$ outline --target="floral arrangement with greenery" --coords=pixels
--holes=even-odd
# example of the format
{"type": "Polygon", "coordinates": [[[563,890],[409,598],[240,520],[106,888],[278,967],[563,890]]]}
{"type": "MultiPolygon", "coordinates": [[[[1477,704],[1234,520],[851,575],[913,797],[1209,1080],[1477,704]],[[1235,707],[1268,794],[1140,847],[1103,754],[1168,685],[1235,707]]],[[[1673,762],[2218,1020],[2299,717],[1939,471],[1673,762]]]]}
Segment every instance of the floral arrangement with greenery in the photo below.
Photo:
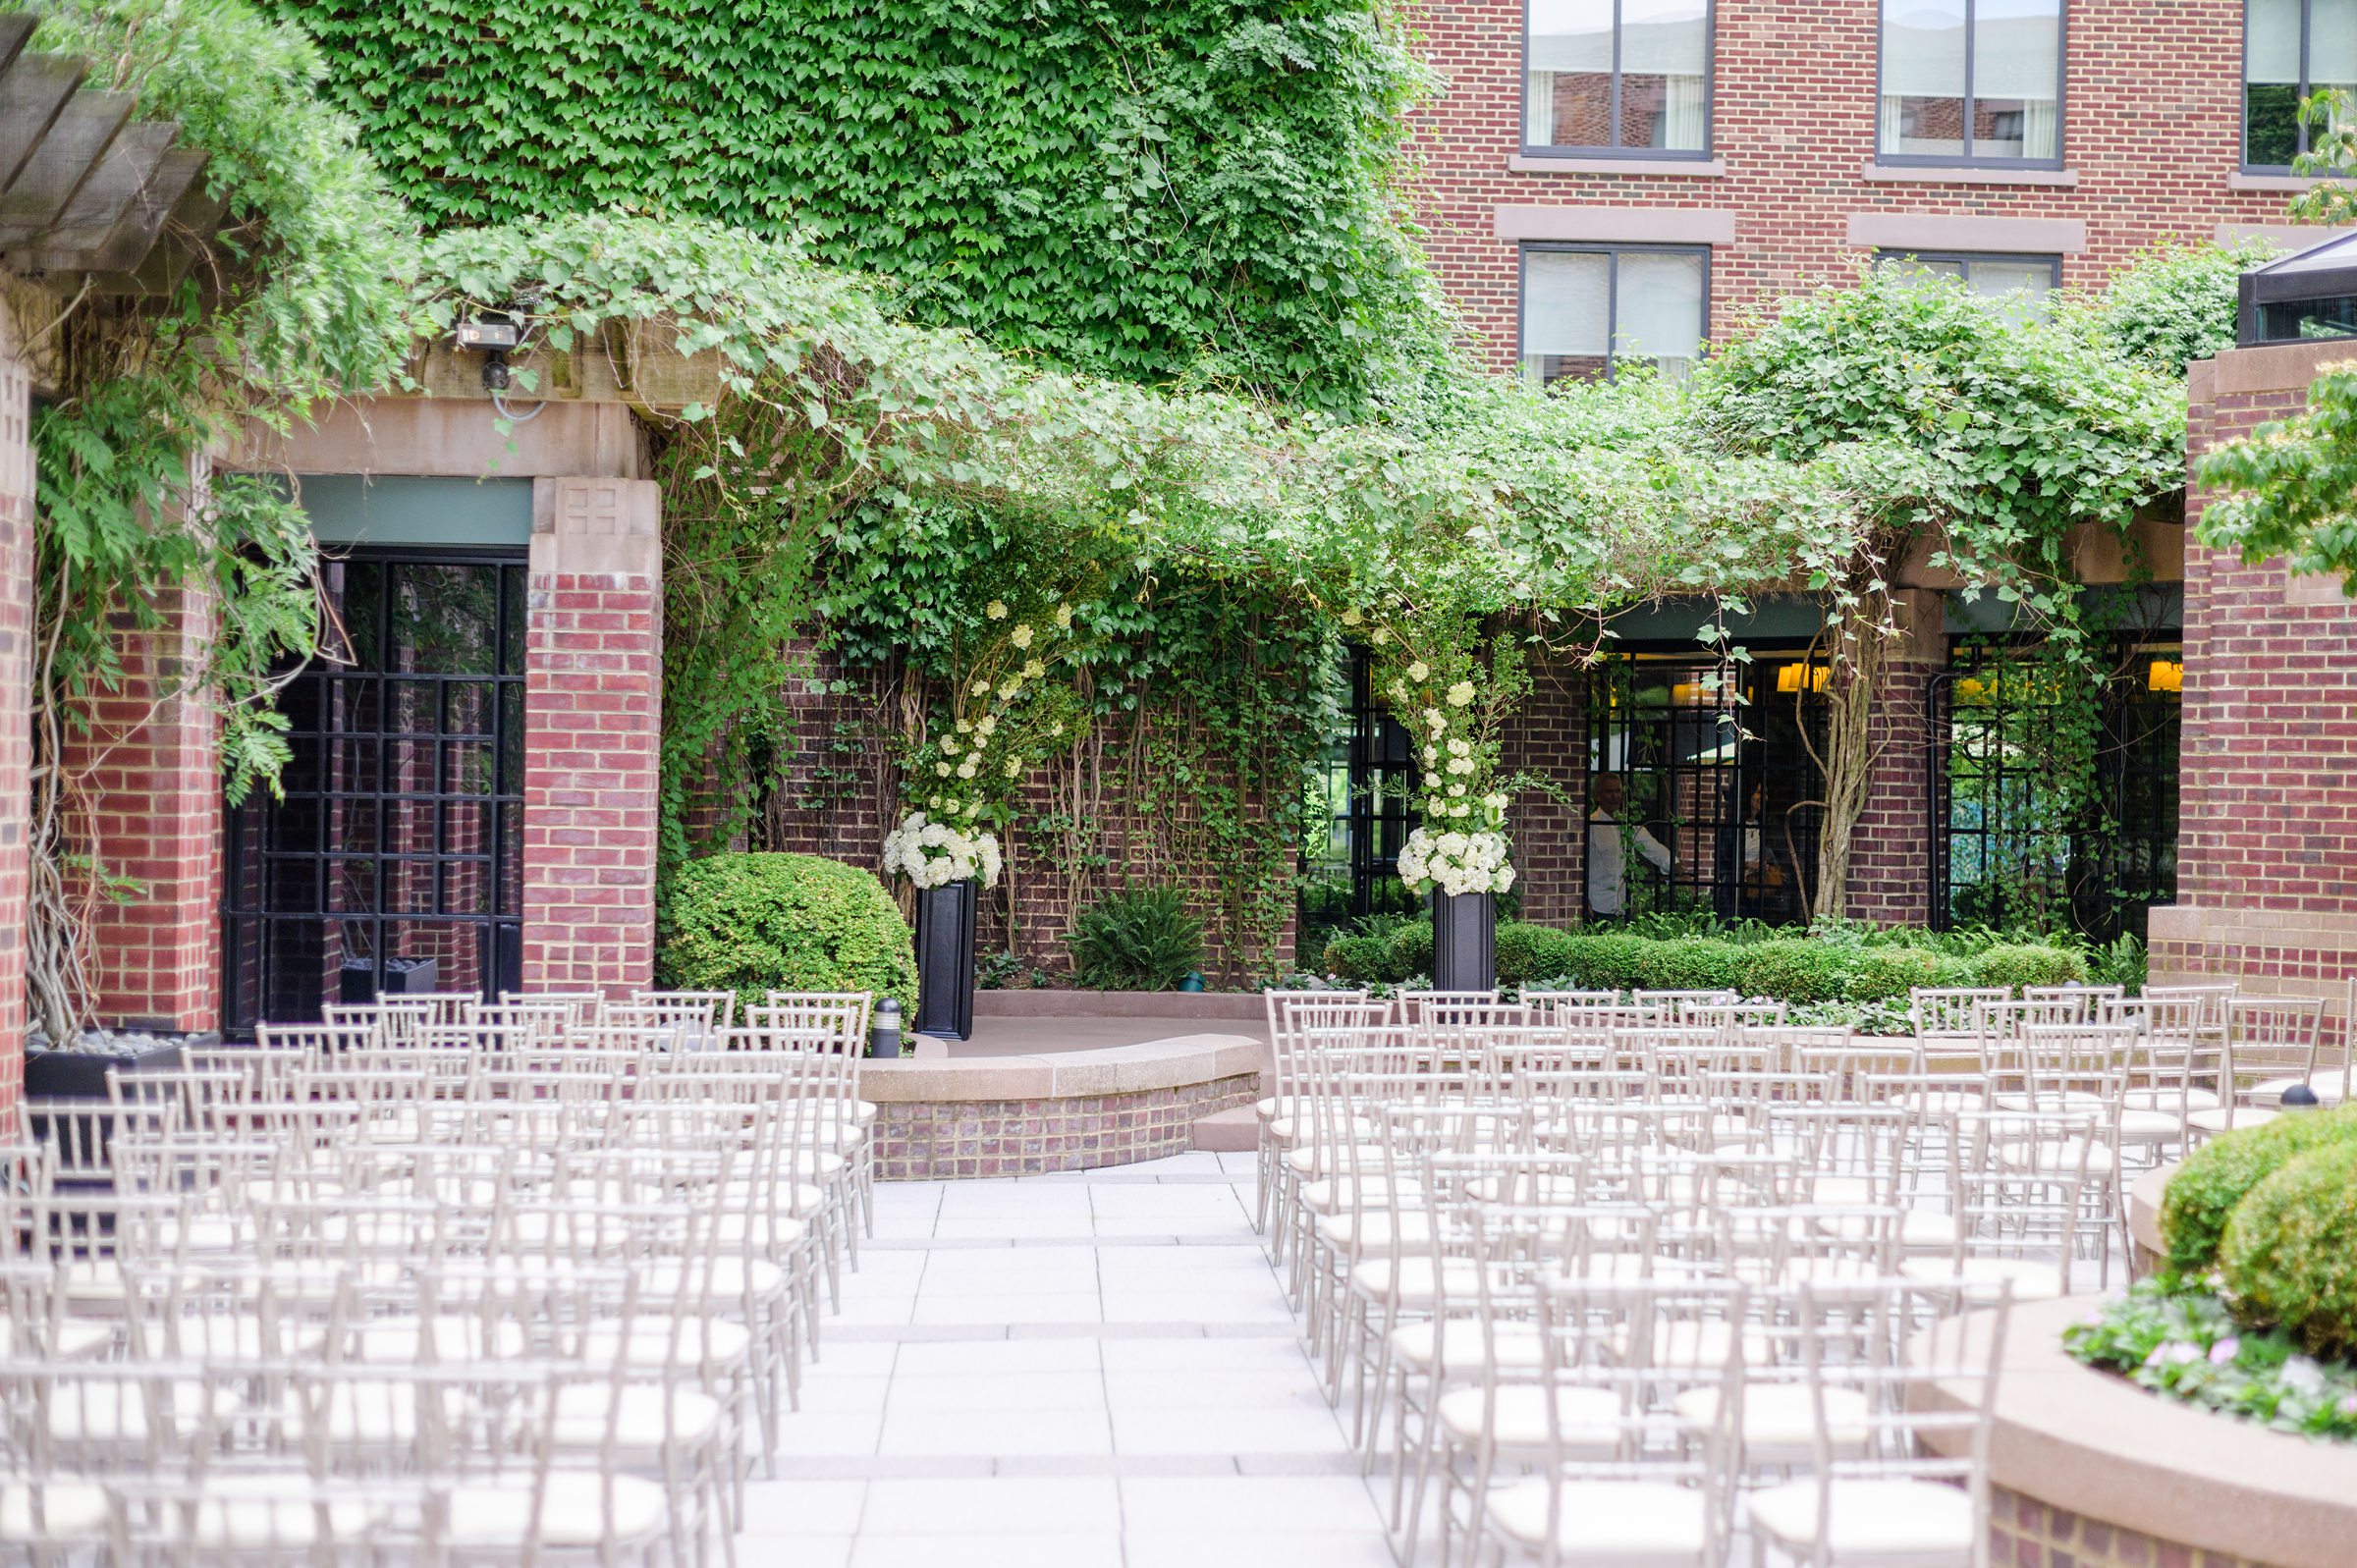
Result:
{"type": "Polygon", "coordinates": [[[1421,822],[1398,851],[1398,866],[1402,882],[1417,894],[1436,887],[1449,895],[1507,892],[1516,880],[1506,830],[1514,782],[1502,776],[1503,731],[1530,685],[1519,648],[1507,635],[1492,638],[1485,653],[1473,619],[1462,614],[1404,619],[1380,628],[1380,687],[1415,746],[1419,765],[1421,822]]]}
{"type": "Polygon", "coordinates": [[[2285,1432],[2343,1441],[2357,1440],[2357,1363],[2304,1354],[2295,1336],[2278,1327],[2253,1328],[2238,1324],[2215,1274],[2197,1280],[2171,1273],[2140,1281],[2123,1297],[2107,1303],[2099,1319],[2064,1330],[2065,1349],[2084,1364],[2116,1373],[2154,1392],[2285,1432]]]}

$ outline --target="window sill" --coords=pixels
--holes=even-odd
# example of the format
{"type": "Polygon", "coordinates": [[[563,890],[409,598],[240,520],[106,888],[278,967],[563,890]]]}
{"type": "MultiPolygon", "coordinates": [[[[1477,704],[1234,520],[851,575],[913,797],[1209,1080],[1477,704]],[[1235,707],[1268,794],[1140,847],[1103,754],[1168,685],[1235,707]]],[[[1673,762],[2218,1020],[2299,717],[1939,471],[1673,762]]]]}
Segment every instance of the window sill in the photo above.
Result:
{"type": "Polygon", "coordinates": [[[1725,160],[1666,158],[1583,158],[1513,154],[1507,159],[1508,172],[1537,174],[1607,175],[1657,177],[1720,178],[1726,174],[1725,160]]]}
{"type": "Polygon", "coordinates": [[[2287,174],[2271,174],[2236,171],[2227,176],[2225,188],[2231,191],[2292,193],[2304,192],[2322,184],[2333,183],[2322,177],[2287,174]]]}
{"type": "Polygon", "coordinates": [[[2023,169],[1982,166],[1937,166],[1895,165],[1877,162],[1866,165],[1861,178],[1868,183],[1936,184],[2021,187],[2077,188],[2080,179],[2074,170],[2023,169]]]}

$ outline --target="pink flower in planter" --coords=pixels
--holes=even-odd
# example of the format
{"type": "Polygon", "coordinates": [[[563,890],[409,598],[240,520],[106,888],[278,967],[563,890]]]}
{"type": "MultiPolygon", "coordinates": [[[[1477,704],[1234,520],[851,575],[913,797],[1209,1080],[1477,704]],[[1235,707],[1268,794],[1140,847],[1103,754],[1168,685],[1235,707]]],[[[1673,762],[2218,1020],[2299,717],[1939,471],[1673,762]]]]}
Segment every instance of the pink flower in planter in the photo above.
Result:
{"type": "Polygon", "coordinates": [[[2232,1362],[2240,1350],[2239,1337],[2229,1336],[2219,1341],[2211,1348],[2208,1359],[2214,1365],[2223,1365],[2232,1362]]]}
{"type": "Polygon", "coordinates": [[[2145,1366],[2166,1365],[2182,1365],[2199,1360],[2202,1354],[2199,1347],[2187,1341],[2169,1341],[2157,1346],[2147,1357],[2145,1366]]]}

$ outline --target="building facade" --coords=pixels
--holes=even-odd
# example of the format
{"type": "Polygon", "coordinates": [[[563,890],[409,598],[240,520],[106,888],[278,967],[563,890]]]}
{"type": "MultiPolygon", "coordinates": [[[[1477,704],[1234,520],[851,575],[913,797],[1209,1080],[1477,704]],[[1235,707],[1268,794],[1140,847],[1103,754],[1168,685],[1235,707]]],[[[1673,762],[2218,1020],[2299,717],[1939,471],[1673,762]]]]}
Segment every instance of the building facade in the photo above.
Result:
{"type": "Polygon", "coordinates": [[[1413,120],[1416,192],[1436,272],[1490,364],[1544,380],[1604,373],[1616,355],[1654,359],[1672,374],[1731,331],[1743,311],[1832,279],[1863,259],[1908,259],[1991,293],[2023,292],[2025,309],[2051,287],[2096,285],[2141,250],[2165,241],[2290,238],[2285,200],[2305,185],[2288,167],[2305,142],[2295,106],[2303,91],[2357,82],[2357,11],[2330,0],[1432,0],[1413,14],[1420,51],[1440,82],[1413,120]]]}

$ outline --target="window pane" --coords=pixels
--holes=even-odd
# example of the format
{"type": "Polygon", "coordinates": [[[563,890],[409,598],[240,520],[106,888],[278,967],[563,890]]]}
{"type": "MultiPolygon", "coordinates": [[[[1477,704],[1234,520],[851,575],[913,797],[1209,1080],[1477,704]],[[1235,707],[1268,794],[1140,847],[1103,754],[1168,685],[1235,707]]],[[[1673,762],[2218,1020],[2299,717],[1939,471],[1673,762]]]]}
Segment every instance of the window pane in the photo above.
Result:
{"type": "Polygon", "coordinates": [[[1668,377],[1683,376],[1700,351],[1706,332],[1703,316],[1704,270],[1702,257],[1694,255],[1631,252],[1620,255],[1614,353],[1652,358],[1668,377]]]}
{"type": "Polygon", "coordinates": [[[2357,93],[2357,0],[2312,0],[2309,36],[2308,81],[2310,93],[2335,86],[2343,91],[2357,93]]]}
{"type": "Polygon", "coordinates": [[[1708,48],[1708,10],[1701,0],[1622,0],[1620,143],[1623,147],[1702,151],[1707,139],[1706,100],[1708,48]]]}
{"type": "Polygon", "coordinates": [[[1523,257],[1522,361],[1527,375],[1546,384],[1563,378],[1597,379],[1606,372],[1609,325],[1611,257],[1595,252],[1529,251],[1523,257]]]}
{"type": "Polygon", "coordinates": [[[2054,268],[2046,262],[1986,259],[1971,262],[1967,271],[1967,286],[1971,293],[1985,297],[2005,298],[2007,312],[2023,319],[2044,320],[2048,315],[2046,297],[2054,286],[2054,268]]]}
{"type": "Polygon", "coordinates": [[[1613,0],[1530,0],[1529,59],[1527,65],[1527,142],[1532,145],[1608,147],[1614,144],[1611,121],[1611,74],[1613,66],[1613,0]]]}
{"type": "Polygon", "coordinates": [[[1964,0],[1887,0],[1883,27],[1880,144],[1883,152],[1916,156],[1961,156],[1963,152],[1963,105],[1965,63],[1964,0]]]}
{"type": "Polygon", "coordinates": [[[2245,73],[2245,164],[2256,167],[2287,167],[2298,148],[2297,107],[2299,76],[2300,0],[2249,0],[2246,9],[2245,73]]]}
{"type": "Polygon", "coordinates": [[[1979,0],[1973,32],[1974,157],[2051,159],[2058,156],[2058,109],[2060,35],[2059,0],[1979,0]]]}

